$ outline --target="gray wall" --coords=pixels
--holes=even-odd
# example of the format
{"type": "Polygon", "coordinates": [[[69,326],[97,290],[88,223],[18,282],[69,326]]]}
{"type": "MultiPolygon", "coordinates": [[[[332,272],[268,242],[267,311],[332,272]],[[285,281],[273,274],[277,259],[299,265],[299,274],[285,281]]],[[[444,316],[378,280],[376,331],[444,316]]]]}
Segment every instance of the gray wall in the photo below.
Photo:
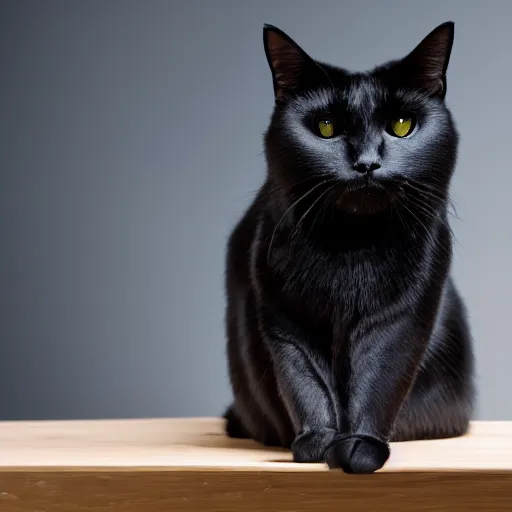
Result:
{"type": "Polygon", "coordinates": [[[453,193],[461,220],[452,221],[457,238],[455,277],[469,305],[476,342],[480,395],[478,419],[512,419],[512,402],[509,398],[512,346],[509,335],[512,246],[509,218],[512,212],[509,122],[512,118],[511,83],[512,1],[318,1],[233,1],[2,0],[0,12],[0,419],[216,415],[230,400],[224,353],[223,316],[223,269],[225,240],[231,227],[263,179],[262,135],[272,108],[272,86],[262,47],[262,23],[280,25],[315,57],[359,71],[407,52],[437,24],[452,18],[456,23],[456,38],[449,72],[448,99],[463,138],[453,193]]]}

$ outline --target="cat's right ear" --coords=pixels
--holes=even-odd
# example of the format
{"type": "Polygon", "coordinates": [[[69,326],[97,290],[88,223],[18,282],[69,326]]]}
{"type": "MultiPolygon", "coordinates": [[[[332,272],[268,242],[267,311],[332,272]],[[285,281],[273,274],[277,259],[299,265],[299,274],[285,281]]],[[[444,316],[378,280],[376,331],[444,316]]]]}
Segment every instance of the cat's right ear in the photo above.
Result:
{"type": "Polygon", "coordinates": [[[276,100],[283,100],[304,82],[307,72],[314,67],[314,62],[291,38],[278,28],[271,25],[265,24],[263,31],[264,48],[268,63],[272,73],[274,90],[276,100]]]}

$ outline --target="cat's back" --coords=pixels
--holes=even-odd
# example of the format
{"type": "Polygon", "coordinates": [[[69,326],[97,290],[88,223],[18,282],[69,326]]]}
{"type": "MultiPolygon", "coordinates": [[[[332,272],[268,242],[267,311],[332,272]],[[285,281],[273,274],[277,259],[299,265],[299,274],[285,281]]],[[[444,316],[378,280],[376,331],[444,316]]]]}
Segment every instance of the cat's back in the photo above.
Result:
{"type": "Polygon", "coordinates": [[[254,199],[233,229],[229,237],[227,247],[226,280],[228,295],[234,293],[235,289],[248,288],[250,284],[250,262],[251,248],[256,235],[257,227],[263,205],[265,183],[260,189],[254,199]]]}

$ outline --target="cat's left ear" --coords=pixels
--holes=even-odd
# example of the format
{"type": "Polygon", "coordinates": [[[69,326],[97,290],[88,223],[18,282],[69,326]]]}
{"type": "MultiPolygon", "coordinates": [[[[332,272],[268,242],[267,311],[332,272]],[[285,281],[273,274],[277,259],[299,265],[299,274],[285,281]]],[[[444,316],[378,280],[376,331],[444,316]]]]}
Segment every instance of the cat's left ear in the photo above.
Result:
{"type": "Polygon", "coordinates": [[[415,49],[402,60],[400,67],[405,71],[408,78],[412,81],[415,86],[428,91],[433,96],[437,96],[444,98],[446,91],[446,73],[448,66],[454,39],[454,22],[445,22],[434,29],[417,45],[415,49]]]}
{"type": "Polygon", "coordinates": [[[295,90],[305,83],[310,76],[315,67],[313,59],[306,54],[290,37],[281,30],[271,25],[265,24],[263,32],[263,39],[265,52],[270,69],[271,69],[276,100],[283,100],[295,90]]]}

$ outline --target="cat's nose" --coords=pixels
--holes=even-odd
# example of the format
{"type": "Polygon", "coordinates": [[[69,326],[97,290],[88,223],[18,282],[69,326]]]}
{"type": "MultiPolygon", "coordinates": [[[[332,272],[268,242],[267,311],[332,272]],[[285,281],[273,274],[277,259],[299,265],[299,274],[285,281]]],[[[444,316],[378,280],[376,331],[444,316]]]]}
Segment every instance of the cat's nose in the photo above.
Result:
{"type": "Polygon", "coordinates": [[[362,174],[370,174],[381,167],[380,163],[376,161],[359,160],[355,162],[352,169],[362,174]]]}

